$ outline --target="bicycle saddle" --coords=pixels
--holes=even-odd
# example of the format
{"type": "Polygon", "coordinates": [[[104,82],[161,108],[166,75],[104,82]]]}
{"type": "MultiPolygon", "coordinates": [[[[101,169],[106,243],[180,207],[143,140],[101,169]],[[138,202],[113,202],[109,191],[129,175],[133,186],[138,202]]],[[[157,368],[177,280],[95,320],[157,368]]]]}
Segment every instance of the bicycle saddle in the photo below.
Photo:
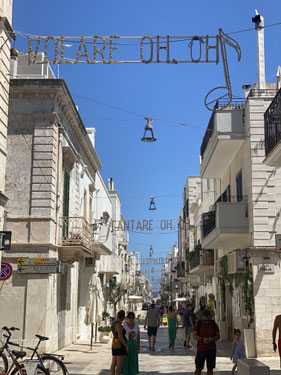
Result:
{"type": "Polygon", "coordinates": [[[26,352],[24,351],[20,351],[12,350],[12,354],[17,358],[15,359],[22,358],[25,356],[26,356],[26,352]]]}
{"type": "Polygon", "coordinates": [[[38,335],[34,335],[42,341],[50,340],[49,339],[49,338],[44,336],[38,335]]]}

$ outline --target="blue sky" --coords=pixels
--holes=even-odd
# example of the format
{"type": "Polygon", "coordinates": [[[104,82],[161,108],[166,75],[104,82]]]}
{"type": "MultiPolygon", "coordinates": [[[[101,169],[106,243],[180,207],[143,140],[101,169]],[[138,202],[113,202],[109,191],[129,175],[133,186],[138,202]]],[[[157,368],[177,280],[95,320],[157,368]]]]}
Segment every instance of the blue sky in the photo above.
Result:
{"type": "MultiPolygon", "coordinates": [[[[204,130],[157,122],[153,123],[157,142],[148,144],[140,141],[144,130],[145,122],[144,118],[81,99],[77,95],[126,109],[145,116],[190,124],[205,128],[211,113],[204,107],[204,98],[207,92],[217,86],[224,84],[222,64],[141,64],[60,66],[60,77],[65,80],[78,107],[85,126],[94,126],[96,130],[96,148],[103,165],[101,172],[104,180],[112,176],[121,197],[135,196],[140,198],[122,198],[122,208],[124,219],[177,219],[182,203],[181,195],[187,176],[199,175],[198,159],[204,130]],[[170,197],[156,198],[157,211],[148,211],[149,196],[166,196],[170,197]]],[[[265,18],[265,25],[281,22],[281,0],[239,0],[232,2],[219,0],[198,2],[183,0],[170,1],[102,0],[51,0],[47,1],[33,0],[26,1],[14,0],[13,27],[21,32],[42,35],[86,36],[103,35],[141,36],[146,35],[216,35],[220,26],[227,33],[254,27],[251,19],[256,8],[265,18]]],[[[242,58],[238,64],[236,53],[228,47],[229,64],[233,95],[242,96],[242,85],[256,82],[256,34],[254,30],[232,35],[241,46],[242,58]]],[[[129,250],[140,251],[143,257],[148,256],[150,244],[154,249],[155,255],[164,256],[177,240],[177,233],[155,232],[151,234],[131,234],[129,250]]],[[[281,25],[265,28],[266,78],[268,82],[275,81],[276,68],[281,62],[281,52],[280,45],[281,25]]],[[[15,47],[21,51],[27,51],[27,41],[19,35],[15,47]]],[[[132,51],[128,48],[128,57],[132,51]]]]}

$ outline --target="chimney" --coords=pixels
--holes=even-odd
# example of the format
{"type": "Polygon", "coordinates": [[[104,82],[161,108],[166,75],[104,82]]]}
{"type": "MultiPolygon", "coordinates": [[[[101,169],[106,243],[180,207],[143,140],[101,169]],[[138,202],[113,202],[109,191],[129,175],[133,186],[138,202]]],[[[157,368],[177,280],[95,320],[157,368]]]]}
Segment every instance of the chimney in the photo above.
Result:
{"type": "Polygon", "coordinates": [[[94,128],[86,128],[86,130],[93,146],[94,149],[95,147],[95,135],[96,129],[94,128]]]}
{"type": "Polygon", "coordinates": [[[255,24],[256,33],[257,37],[257,52],[258,62],[257,66],[258,70],[258,89],[264,89],[266,88],[265,75],[265,66],[264,45],[264,20],[263,16],[259,15],[257,10],[255,10],[256,14],[256,16],[252,18],[252,22],[256,23],[255,24]]]}
{"type": "Polygon", "coordinates": [[[245,85],[242,86],[242,87],[244,91],[244,97],[246,100],[249,94],[251,89],[251,85],[247,84],[245,85]]]}
{"type": "Polygon", "coordinates": [[[114,183],[113,178],[110,178],[110,190],[114,190],[114,183]]]}
{"type": "Polygon", "coordinates": [[[276,76],[276,87],[278,91],[281,87],[281,67],[279,66],[278,65],[276,76]]]}
{"type": "Polygon", "coordinates": [[[107,186],[108,190],[112,190],[110,188],[110,178],[108,178],[107,182],[107,186]]]}
{"type": "Polygon", "coordinates": [[[19,54],[18,50],[14,49],[11,49],[10,52],[10,75],[11,79],[13,79],[17,78],[17,74],[18,58],[18,54],[19,54]]]}

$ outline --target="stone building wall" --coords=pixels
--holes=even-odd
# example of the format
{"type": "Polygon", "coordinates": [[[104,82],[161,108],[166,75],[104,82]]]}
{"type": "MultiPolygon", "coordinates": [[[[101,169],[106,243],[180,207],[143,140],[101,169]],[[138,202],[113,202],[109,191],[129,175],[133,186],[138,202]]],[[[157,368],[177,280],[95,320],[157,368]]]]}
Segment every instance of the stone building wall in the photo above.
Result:
{"type": "Polygon", "coordinates": [[[9,94],[10,68],[10,43],[13,31],[11,26],[12,20],[12,10],[13,0],[0,0],[0,43],[1,47],[0,52],[0,230],[3,230],[4,224],[4,208],[8,198],[5,192],[5,175],[7,152],[7,138],[8,116],[9,94]]]}

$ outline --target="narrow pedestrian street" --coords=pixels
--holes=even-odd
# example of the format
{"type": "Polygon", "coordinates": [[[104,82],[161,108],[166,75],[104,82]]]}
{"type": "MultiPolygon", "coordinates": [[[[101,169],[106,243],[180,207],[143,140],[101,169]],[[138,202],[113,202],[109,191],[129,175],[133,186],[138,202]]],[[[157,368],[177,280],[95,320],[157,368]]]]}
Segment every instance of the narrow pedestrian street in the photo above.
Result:
{"type": "MultiPolygon", "coordinates": [[[[183,346],[184,340],[184,329],[179,328],[177,335],[176,345],[174,350],[168,349],[168,331],[167,327],[161,327],[158,332],[157,339],[156,351],[152,352],[148,350],[147,334],[142,325],[141,338],[141,352],[139,358],[139,367],[141,375],[151,374],[174,375],[180,374],[193,375],[194,371],[194,358],[196,351],[195,341],[192,341],[192,349],[187,349],[183,346]]],[[[58,352],[65,355],[65,362],[69,371],[69,375],[110,375],[111,351],[111,341],[107,344],[102,344],[98,343],[94,344],[92,352],[88,343],[72,345],[58,352]]],[[[231,349],[231,343],[227,342],[219,342],[217,346],[217,367],[214,373],[218,375],[231,375],[232,364],[229,358],[231,349]]],[[[275,358],[259,358],[271,368],[271,375],[276,375],[281,374],[279,367],[279,361],[277,357],[275,358]]]]}

